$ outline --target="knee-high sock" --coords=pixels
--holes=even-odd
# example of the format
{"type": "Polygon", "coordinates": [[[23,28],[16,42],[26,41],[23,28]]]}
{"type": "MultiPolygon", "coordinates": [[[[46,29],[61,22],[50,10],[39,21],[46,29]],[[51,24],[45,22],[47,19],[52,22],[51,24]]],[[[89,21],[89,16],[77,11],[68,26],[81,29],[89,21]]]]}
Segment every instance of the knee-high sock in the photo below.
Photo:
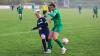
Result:
{"type": "Polygon", "coordinates": [[[52,40],[50,38],[48,41],[48,49],[51,49],[52,47],[52,40]]]}
{"type": "Polygon", "coordinates": [[[57,40],[55,40],[60,47],[63,48],[64,47],[62,43],[58,38],[57,40]]]}
{"type": "Polygon", "coordinates": [[[46,50],[47,52],[46,45],[46,40],[44,39],[42,39],[42,44],[45,52],[46,50]]]}

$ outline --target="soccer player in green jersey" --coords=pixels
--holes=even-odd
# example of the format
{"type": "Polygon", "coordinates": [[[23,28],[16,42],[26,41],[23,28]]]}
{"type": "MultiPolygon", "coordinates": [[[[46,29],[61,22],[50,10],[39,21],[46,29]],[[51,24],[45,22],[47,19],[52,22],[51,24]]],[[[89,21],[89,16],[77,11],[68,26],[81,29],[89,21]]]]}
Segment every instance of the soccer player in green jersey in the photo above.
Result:
{"type": "Polygon", "coordinates": [[[56,7],[54,3],[52,3],[49,5],[49,9],[51,12],[47,14],[53,18],[51,19],[54,23],[54,26],[51,31],[48,38],[49,42],[48,41],[49,45],[48,48],[47,53],[51,53],[51,49],[52,45],[51,43],[51,39],[55,40],[56,43],[60,46],[61,50],[61,54],[65,54],[66,50],[67,50],[63,45],[61,41],[59,39],[60,32],[61,32],[63,27],[62,20],[60,12],[56,7]]]}
{"type": "Polygon", "coordinates": [[[20,22],[22,19],[22,18],[23,6],[20,4],[17,8],[17,13],[18,11],[20,22]]]}
{"type": "Polygon", "coordinates": [[[35,7],[35,3],[32,3],[32,9],[34,12],[35,7]]]}
{"type": "Polygon", "coordinates": [[[97,6],[94,6],[93,9],[93,19],[94,17],[98,18],[98,10],[97,6]]]}

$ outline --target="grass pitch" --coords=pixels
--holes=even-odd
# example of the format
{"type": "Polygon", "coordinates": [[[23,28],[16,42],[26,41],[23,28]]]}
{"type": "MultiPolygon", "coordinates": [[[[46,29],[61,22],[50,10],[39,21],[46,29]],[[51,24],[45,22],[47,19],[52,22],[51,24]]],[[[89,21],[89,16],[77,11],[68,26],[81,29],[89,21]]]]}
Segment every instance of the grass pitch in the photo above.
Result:
{"type": "MultiPolygon", "coordinates": [[[[65,55],[61,55],[60,53],[60,49],[58,45],[54,42],[53,43],[53,49],[51,54],[43,54],[41,42],[41,40],[38,34],[38,31],[30,31],[32,26],[36,26],[36,20],[32,11],[30,10],[26,10],[22,13],[25,13],[23,14],[23,18],[22,22],[19,21],[18,16],[16,10],[15,11],[7,10],[0,10],[0,56],[100,56],[100,14],[98,19],[94,18],[93,20],[92,16],[92,12],[91,9],[83,9],[82,14],[79,14],[77,9],[60,9],[60,10],[62,14],[62,19],[64,26],[63,30],[60,36],[63,37],[67,37],[70,41],[68,45],[65,45],[65,46],[68,50],[65,55]]],[[[52,27],[52,22],[49,27],[50,27],[51,30],[52,27]]]]}

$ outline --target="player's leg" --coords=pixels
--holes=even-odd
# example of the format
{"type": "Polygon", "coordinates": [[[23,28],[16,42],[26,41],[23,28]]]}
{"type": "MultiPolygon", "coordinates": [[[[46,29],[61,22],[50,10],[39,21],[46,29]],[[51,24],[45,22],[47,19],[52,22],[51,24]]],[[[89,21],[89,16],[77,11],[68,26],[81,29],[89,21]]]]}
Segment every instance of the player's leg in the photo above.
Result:
{"type": "Polygon", "coordinates": [[[52,31],[51,30],[48,38],[48,49],[51,49],[52,47],[52,39],[54,36],[53,35],[54,33],[53,32],[56,31],[56,27],[53,27],[52,31]]]}
{"type": "Polygon", "coordinates": [[[82,13],[82,9],[80,9],[80,15],[82,13]]]}
{"type": "Polygon", "coordinates": [[[96,12],[96,18],[98,18],[98,12],[96,12]]]}
{"type": "Polygon", "coordinates": [[[50,33],[48,37],[48,49],[51,49],[52,43],[52,31],[50,31],[50,33]]]}
{"type": "Polygon", "coordinates": [[[11,7],[12,12],[13,10],[12,5],[11,7]]]}
{"type": "Polygon", "coordinates": [[[41,34],[42,43],[44,51],[45,53],[47,51],[46,44],[46,36],[43,34],[41,34]]]}
{"type": "Polygon", "coordinates": [[[48,48],[46,52],[44,53],[51,53],[52,46],[52,42],[51,38],[48,39],[50,32],[49,30],[45,30],[46,41],[48,44],[48,48]]]}
{"type": "Polygon", "coordinates": [[[20,20],[20,14],[18,14],[19,18],[20,20]]]}
{"type": "Polygon", "coordinates": [[[60,35],[56,32],[54,32],[53,35],[54,38],[53,38],[58,45],[60,46],[61,50],[61,54],[65,54],[66,50],[67,50],[64,46],[61,40],[57,37],[60,35]]]}
{"type": "Polygon", "coordinates": [[[52,33],[54,32],[50,31],[48,38],[48,49],[46,53],[51,53],[52,43],[52,33]]]}
{"type": "Polygon", "coordinates": [[[62,42],[58,39],[58,35],[60,35],[56,32],[53,32],[53,38],[55,41],[55,43],[56,41],[58,45],[62,48],[63,48],[63,46],[62,42]]]}
{"type": "Polygon", "coordinates": [[[93,19],[95,16],[95,12],[93,12],[93,19]]]}
{"type": "Polygon", "coordinates": [[[14,6],[12,6],[12,12],[14,10],[14,6]]]}
{"type": "Polygon", "coordinates": [[[50,30],[48,28],[47,31],[46,29],[44,33],[46,36],[46,42],[48,42],[48,38],[50,33],[50,30]]]}
{"type": "Polygon", "coordinates": [[[20,18],[21,16],[21,21],[22,19],[22,12],[20,18]]]}
{"type": "Polygon", "coordinates": [[[19,18],[21,22],[22,19],[22,13],[19,13],[19,18]]]}
{"type": "Polygon", "coordinates": [[[58,45],[60,46],[61,50],[61,54],[64,54],[66,50],[66,48],[64,48],[64,46],[62,42],[58,37],[59,37],[59,34],[62,30],[62,26],[57,26],[54,31],[53,34],[53,38],[58,45]]]}
{"type": "Polygon", "coordinates": [[[79,12],[81,15],[81,9],[79,7],[79,12]]]}

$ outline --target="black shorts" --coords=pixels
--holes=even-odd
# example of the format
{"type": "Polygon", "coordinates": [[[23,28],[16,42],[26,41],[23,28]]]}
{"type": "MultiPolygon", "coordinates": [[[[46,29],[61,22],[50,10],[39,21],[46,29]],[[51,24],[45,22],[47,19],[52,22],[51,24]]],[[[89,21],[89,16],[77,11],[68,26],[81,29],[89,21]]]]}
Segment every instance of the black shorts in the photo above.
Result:
{"type": "Polygon", "coordinates": [[[46,10],[43,10],[43,11],[44,16],[47,12],[46,10]]]}
{"type": "Polygon", "coordinates": [[[47,40],[48,42],[48,38],[50,31],[49,33],[49,29],[47,29],[43,30],[39,31],[40,38],[42,34],[45,35],[46,42],[47,40]]]}

